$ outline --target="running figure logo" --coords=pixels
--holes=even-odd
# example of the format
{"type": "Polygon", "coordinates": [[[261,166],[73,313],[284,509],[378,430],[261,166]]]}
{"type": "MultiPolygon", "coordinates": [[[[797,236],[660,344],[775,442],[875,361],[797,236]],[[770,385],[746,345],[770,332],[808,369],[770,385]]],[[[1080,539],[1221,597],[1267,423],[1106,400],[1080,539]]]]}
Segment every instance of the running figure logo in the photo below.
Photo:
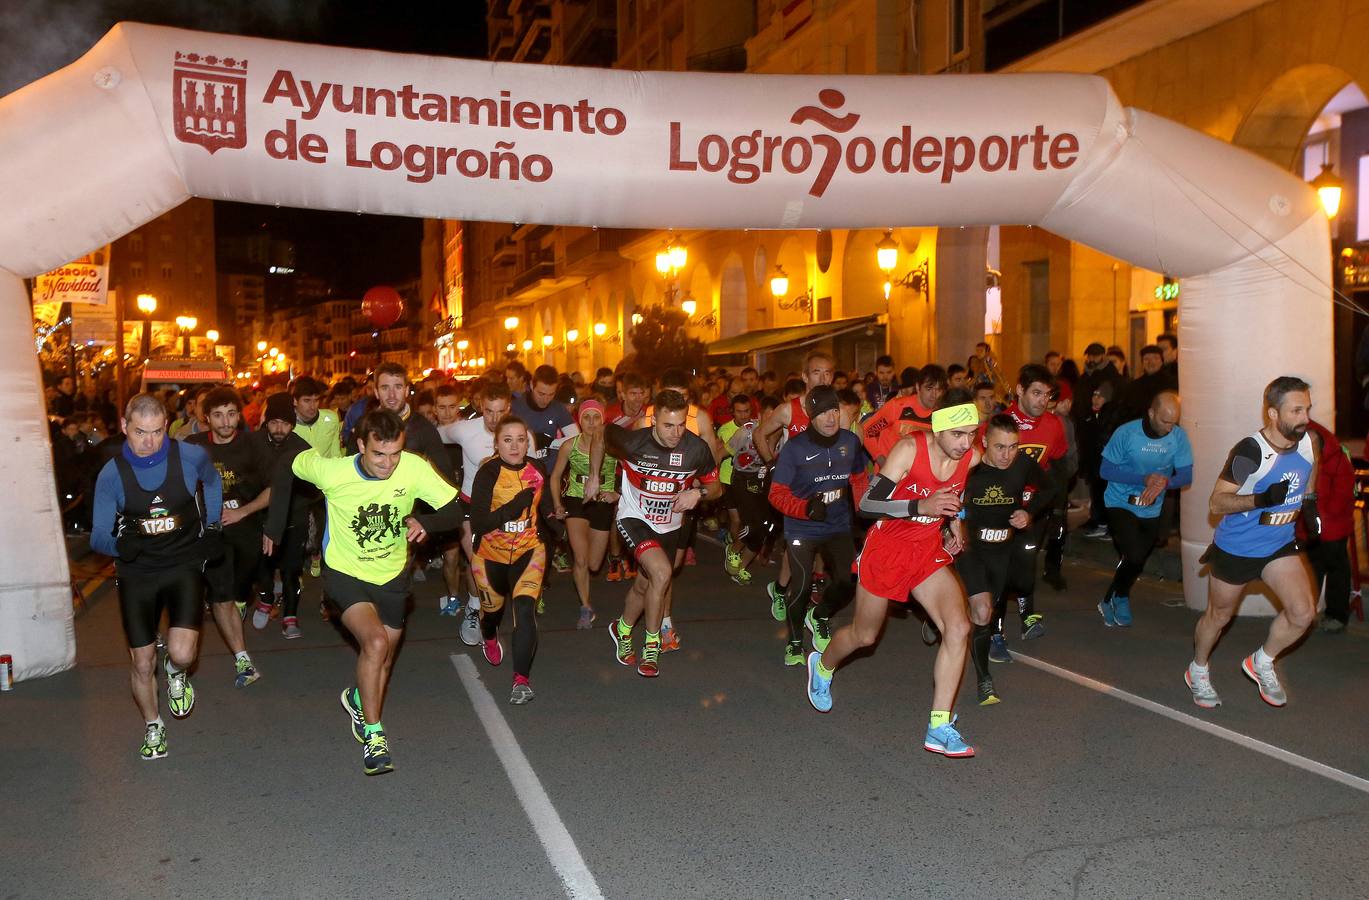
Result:
{"type": "Polygon", "coordinates": [[[211,155],[221,148],[243,149],[247,142],[245,98],[247,61],[231,57],[203,56],[197,53],[175,53],[172,112],[175,137],[182,142],[203,146],[211,155]]]}
{"type": "Polygon", "coordinates": [[[381,544],[399,535],[401,530],[401,522],[393,507],[388,504],[371,503],[367,506],[358,508],[356,515],[349,524],[357,541],[358,546],[364,548],[368,543],[381,544]]]}

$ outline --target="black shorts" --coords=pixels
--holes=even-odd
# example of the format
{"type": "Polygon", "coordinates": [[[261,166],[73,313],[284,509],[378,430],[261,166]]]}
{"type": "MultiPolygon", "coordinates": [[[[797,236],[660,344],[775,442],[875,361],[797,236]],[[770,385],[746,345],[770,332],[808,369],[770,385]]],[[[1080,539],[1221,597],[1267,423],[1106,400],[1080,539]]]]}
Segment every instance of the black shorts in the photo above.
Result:
{"type": "Polygon", "coordinates": [[[382,623],[396,630],[404,628],[410,593],[410,576],[407,569],[389,582],[381,585],[373,584],[330,568],[324,565],[324,589],[327,596],[344,614],[351,606],[361,603],[369,603],[375,607],[382,623]]]}
{"type": "Polygon", "coordinates": [[[462,532],[459,527],[454,529],[434,533],[429,536],[428,544],[434,550],[440,553],[444,553],[461,547],[462,532]]]}
{"type": "Polygon", "coordinates": [[[683,547],[684,526],[669,532],[657,532],[641,519],[633,518],[622,518],[617,521],[617,530],[624,544],[635,560],[640,560],[641,555],[649,549],[658,548],[664,551],[670,564],[674,564],[676,550],[683,547]]]}
{"type": "Polygon", "coordinates": [[[989,593],[995,601],[1006,589],[1014,555],[1013,550],[1014,542],[1010,540],[999,543],[985,543],[972,539],[962,554],[956,559],[955,567],[963,582],[968,598],[983,593],[989,593]]]}
{"type": "Polygon", "coordinates": [[[577,518],[587,520],[592,530],[608,532],[613,526],[615,508],[614,504],[594,500],[586,501],[582,498],[565,496],[562,499],[562,504],[566,511],[567,518],[577,518]]]}
{"type": "Polygon", "coordinates": [[[1213,542],[1200,558],[1200,563],[1208,563],[1210,575],[1225,583],[1233,585],[1243,585],[1261,578],[1265,567],[1270,561],[1300,553],[1301,549],[1296,541],[1291,541],[1271,554],[1263,557],[1245,557],[1231,554],[1219,547],[1213,542]]]}
{"type": "Polygon", "coordinates": [[[200,628],[203,614],[203,583],[200,564],[194,563],[163,570],[142,570],[122,566],[116,580],[122,621],[129,648],[145,647],[155,642],[162,611],[167,610],[170,628],[200,628]]]}
{"type": "Polygon", "coordinates": [[[206,565],[203,573],[210,590],[210,601],[216,603],[246,600],[253,593],[261,557],[262,531],[252,523],[243,523],[222,530],[224,557],[206,565]]]}

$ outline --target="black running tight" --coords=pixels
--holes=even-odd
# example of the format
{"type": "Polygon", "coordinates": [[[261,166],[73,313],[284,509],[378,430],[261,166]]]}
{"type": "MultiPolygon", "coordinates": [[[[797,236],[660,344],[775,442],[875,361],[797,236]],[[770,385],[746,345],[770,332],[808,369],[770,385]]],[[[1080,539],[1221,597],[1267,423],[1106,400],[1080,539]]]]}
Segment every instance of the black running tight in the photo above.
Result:
{"type": "Polygon", "coordinates": [[[790,565],[790,581],[785,591],[789,639],[790,643],[802,640],[809,596],[813,580],[814,563],[819,554],[824,559],[828,580],[821,600],[814,612],[815,618],[827,619],[847,605],[855,594],[855,586],[851,570],[854,557],[854,547],[850,534],[845,532],[826,538],[785,538],[785,545],[790,565]]]}

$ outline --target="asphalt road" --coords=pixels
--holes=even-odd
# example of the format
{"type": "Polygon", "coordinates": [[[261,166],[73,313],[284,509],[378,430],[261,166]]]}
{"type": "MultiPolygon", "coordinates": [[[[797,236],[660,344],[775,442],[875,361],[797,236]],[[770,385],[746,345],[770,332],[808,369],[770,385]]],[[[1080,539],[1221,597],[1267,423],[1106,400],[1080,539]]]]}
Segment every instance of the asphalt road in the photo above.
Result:
{"type": "Polygon", "coordinates": [[[1280,665],[1292,701],[1282,711],[1265,707],[1237,665],[1263,639],[1261,622],[1237,621],[1217,652],[1213,676],[1226,705],[1210,714],[1193,707],[1181,675],[1191,653],[1192,612],[1163,605],[1174,589],[1148,580],[1134,592],[1135,627],[1106,630],[1093,607],[1105,581],[1098,571],[1070,566],[1070,590],[1040,594],[1048,636],[1013,648],[1171,709],[1173,719],[1018,661],[994,668],[1004,703],[984,710],[974,704],[971,677],[962,688],[961,729],[980,751],[976,759],[952,761],[922,751],[932,659],[913,616],[892,616],[882,646],[837,673],[832,714],[819,716],[805,700],[803,670],[782,667],[783,626],[770,619],[761,583],[743,590],[721,576],[718,549],[706,545],[678,586],[681,651],[663,658],[661,678],[649,681],[614,663],[604,627],[618,610],[627,585],[593,584],[600,618],[592,632],[577,632],[570,580],[552,580],[532,682],[538,695],[527,707],[508,706],[509,662],[494,670],[455,637],[457,620],[436,615],[436,582],[421,585],[385,713],[397,771],[367,779],[336,694],[352,681],[354,654],[339,633],[316,617],[316,583],[307,581],[303,640],[284,642],[275,623],[248,639],[263,680],[243,690],[233,689],[231,659],[210,624],[196,678],[197,707],[186,721],[168,720],[170,756],[154,763],[138,759],[141,725],[131,701],[116,600],[106,588],[78,620],[78,668],[0,696],[5,750],[0,786],[0,897],[565,897],[1092,897],[1368,897],[1360,838],[1369,822],[1369,729],[1362,696],[1369,659],[1369,630],[1360,624],[1338,638],[1315,635],[1280,665]],[[1228,740],[1192,726],[1198,718],[1247,737],[1228,740]],[[1252,750],[1249,739],[1267,743],[1281,758],[1252,750]],[[1338,770],[1308,771],[1307,760],[1338,770]]]}

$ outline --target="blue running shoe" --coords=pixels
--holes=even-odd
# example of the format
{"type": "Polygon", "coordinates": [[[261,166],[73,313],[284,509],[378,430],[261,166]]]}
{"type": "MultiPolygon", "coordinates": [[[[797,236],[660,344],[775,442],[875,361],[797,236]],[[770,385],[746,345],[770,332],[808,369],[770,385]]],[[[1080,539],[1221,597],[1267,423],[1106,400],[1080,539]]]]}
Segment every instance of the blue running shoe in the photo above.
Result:
{"type": "Polygon", "coordinates": [[[991,637],[990,643],[989,656],[990,661],[996,663],[1013,663],[1013,658],[1007,646],[1005,638],[1000,634],[996,634],[991,637]]]}
{"type": "Polygon", "coordinates": [[[809,654],[807,660],[808,677],[807,688],[808,700],[817,711],[825,713],[830,711],[832,707],[832,699],[830,691],[831,678],[822,676],[818,669],[821,653],[814,651],[809,654]]]}
{"type": "Polygon", "coordinates": [[[1129,598],[1124,596],[1117,596],[1113,598],[1113,608],[1115,624],[1120,627],[1128,627],[1132,624],[1133,619],[1129,604],[1129,598]]]}
{"type": "Polygon", "coordinates": [[[954,726],[959,717],[954,717],[950,723],[934,728],[929,724],[924,741],[924,749],[951,758],[966,758],[975,756],[975,749],[966,742],[954,726]]]}
{"type": "Polygon", "coordinates": [[[1097,608],[1102,616],[1107,627],[1113,627],[1119,624],[1115,612],[1113,598],[1106,598],[1098,604],[1097,608]]]}

